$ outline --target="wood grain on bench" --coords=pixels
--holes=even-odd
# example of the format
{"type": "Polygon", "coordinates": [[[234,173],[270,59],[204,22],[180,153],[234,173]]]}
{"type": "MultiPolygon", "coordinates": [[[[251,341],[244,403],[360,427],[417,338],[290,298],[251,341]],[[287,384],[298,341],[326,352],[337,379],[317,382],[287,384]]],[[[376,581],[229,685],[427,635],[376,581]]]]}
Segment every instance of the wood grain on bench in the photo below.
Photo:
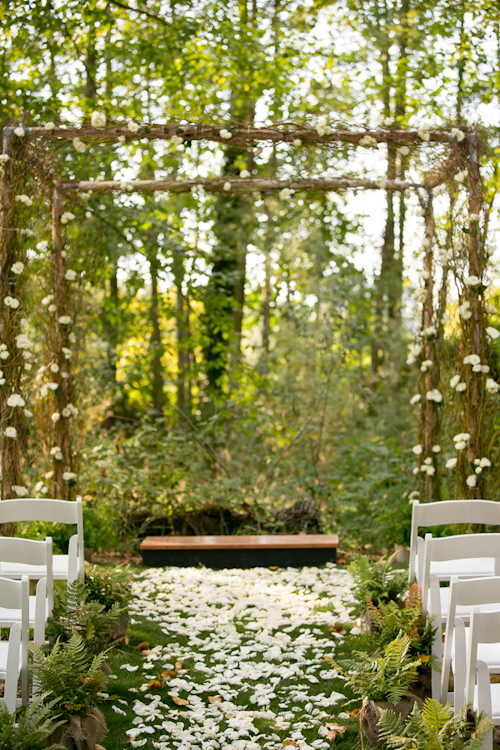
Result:
{"type": "Polygon", "coordinates": [[[334,548],[338,547],[339,540],[337,534],[301,534],[297,535],[263,535],[219,536],[148,536],[140,544],[141,551],[154,550],[212,550],[219,549],[223,550],[238,549],[295,549],[334,548]]]}

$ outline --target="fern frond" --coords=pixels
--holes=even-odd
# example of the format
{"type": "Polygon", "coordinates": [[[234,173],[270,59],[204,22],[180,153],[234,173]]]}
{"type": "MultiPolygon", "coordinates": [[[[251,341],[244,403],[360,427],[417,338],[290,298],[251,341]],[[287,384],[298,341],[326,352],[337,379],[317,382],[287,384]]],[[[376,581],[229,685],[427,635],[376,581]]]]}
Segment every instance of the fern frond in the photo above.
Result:
{"type": "Polygon", "coordinates": [[[423,705],[422,714],[422,722],[426,729],[435,728],[441,730],[453,717],[453,710],[450,704],[448,703],[444,706],[436,700],[431,698],[426,698],[423,705]]]}

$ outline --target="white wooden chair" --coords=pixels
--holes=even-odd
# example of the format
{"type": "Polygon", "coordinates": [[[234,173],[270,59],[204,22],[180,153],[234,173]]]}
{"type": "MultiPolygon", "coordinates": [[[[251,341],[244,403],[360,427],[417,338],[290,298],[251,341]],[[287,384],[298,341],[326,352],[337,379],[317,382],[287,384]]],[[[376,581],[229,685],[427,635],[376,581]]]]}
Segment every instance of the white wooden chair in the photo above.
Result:
{"type": "MultiPolygon", "coordinates": [[[[464,499],[421,504],[417,501],[413,502],[410,544],[409,579],[410,585],[416,579],[421,586],[422,580],[423,540],[418,534],[420,528],[457,524],[483,524],[500,526],[500,502],[476,499],[468,500],[464,499]]],[[[450,580],[453,575],[461,577],[476,577],[500,574],[500,570],[496,571],[492,559],[473,559],[434,562],[430,572],[440,580],[450,580]]]]}
{"type": "MultiPolygon", "coordinates": [[[[465,690],[466,671],[459,669],[464,660],[457,658],[457,654],[463,653],[466,648],[466,625],[470,620],[472,610],[475,606],[482,612],[500,612],[500,577],[492,577],[473,579],[459,579],[454,577],[451,582],[443,652],[440,702],[445,703],[451,698],[448,694],[448,688],[450,672],[453,666],[454,678],[454,688],[453,703],[458,711],[461,707],[465,690]]],[[[485,644],[479,647],[478,658],[487,664],[490,671],[500,672],[500,644],[489,645],[485,644]]]]}
{"type": "MultiPolygon", "coordinates": [[[[0,524],[39,521],[67,524],[75,524],[77,528],[76,534],[69,539],[68,555],[53,555],[53,575],[55,580],[67,580],[71,582],[78,577],[83,583],[84,577],[84,544],[82,500],[78,497],[74,502],[48,498],[36,499],[21,498],[0,501],[0,524]]],[[[32,578],[45,576],[44,569],[33,564],[27,559],[18,563],[13,563],[3,566],[1,574],[10,577],[20,577],[25,574],[32,578]]]]}
{"type": "MultiPolygon", "coordinates": [[[[496,726],[500,726],[500,683],[490,683],[490,670],[487,664],[478,658],[480,648],[494,645],[500,649],[500,612],[484,612],[474,607],[471,613],[467,651],[461,654],[461,659],[466,665],[466,677],[464,703],[471,703],[474,710],[479,713],[483,712],[490,716],[496,726]]],[[[488,750],[493,750],[493,732],[490,732],[483,740],[483,749],[488,750]]]]}
{"type": "MultiPolygon", "coordinates": [[[[468,560],[491,560],[493,571],[496,566],[496,555],[500,556],[500,534],[467,534],[447,537],[435,538],[429,532],[425,537],[422,559],[422,612],[433,619],[434,626],[437,630],[433,641],[432,652],[435,661],[440,666],[443,660],[442,629],[447,620],[449,606],[450,588],[440,586],[440,581],[436,576],[431,574],[431,570],[440,564],[447,563],[451,569],[450,563],[456,563],[456,569],[462,569],[468,560]]],[[[440,701],[441,691],[441,676],[436,668],[432,674],[432,697],[440,701]]],[[[460,616],[465,616],[468,621],[468,610],[463,608],[456,612],[460,616]]]]}
{"type": "Polygon", "coordinates": [[[4,702],[9,712],[13,713],[17,705],[17,694],[18,682],[21,677],[23,705],[28,702],[28,646],[29,634],[28,611],[28,601],[29,585],[27,577],[23,577],[21,581],[0,578],[0,609],[17,614],[9,624],[3,622],[1,626],[10,628],[9,641],[0,641],[0,680],[4,680],[4,702]]]}

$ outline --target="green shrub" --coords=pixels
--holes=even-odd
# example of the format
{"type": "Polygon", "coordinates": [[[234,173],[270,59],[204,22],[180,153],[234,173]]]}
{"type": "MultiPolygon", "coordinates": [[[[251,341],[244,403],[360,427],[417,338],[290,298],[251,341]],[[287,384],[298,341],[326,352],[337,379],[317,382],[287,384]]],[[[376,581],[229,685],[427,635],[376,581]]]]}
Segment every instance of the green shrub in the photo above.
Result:
{"type": "Polygon", "coordinates": [[[46,750],[46,739],[61,723],[54,715],[55,700],[44,704],[41,699],[36,699],[25,708],[19,710],[13,714],[9,713],[4,704],[0,702],[0,750],[46,750]]]}
{"type": "Polygon", "coordinates": [[[85,585],[87,601],[97,602],[109,610],[116,604],[120,605],[124,609],[128,608],[131,594],[131,575],[125,571],[118,568],[110,569],[103,569],[93,565],[85,574],[85,585]]]}
{"type": "Polygon", "coordinates": [[[391,601],[401,602],[407,587],[407,571],[393,568],[383,560],[372,562],[365,556],[360,556],[350,563],[348,570],[354,580],[354,586],[352,593],[357,603],[357,614],[366,609],[368,599],[377,607],[382,603],[391,601]]]}

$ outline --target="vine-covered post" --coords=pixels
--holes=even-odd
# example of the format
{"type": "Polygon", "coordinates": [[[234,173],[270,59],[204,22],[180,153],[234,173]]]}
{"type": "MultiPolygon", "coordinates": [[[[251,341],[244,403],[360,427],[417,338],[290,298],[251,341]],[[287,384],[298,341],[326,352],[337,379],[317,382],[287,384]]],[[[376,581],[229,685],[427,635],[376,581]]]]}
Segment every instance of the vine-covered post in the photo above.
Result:
{"type": "Polygon", "coordinates": [[[433,245],[435,228],[432,191],[428,190],[424,214],[425,221],[424,262],[421,274],[424,285],[422,300],[421,330],[422,342],[418,361],[421,373],[419,381],[420,391],[420,413],[419,446],[416,453],[420,456],[419,465],[422,479],[421,492],[422,499],[429,501],[439,500],[440,494],[439,455],[441,450],[440,441],[441,421],[440,416],[440,406],[443,398],[440,389],[440,370],[438,358],[437,341],[440,323],[434,319],[434,258],[433,245]]]}
{"type": "MultiPolygon", "coordinates": [[[[25,370],[32,368],[28,361],[30,357],[29,349],[32,343],[23,331],[25,312],[21,303],[26,255],[23,239],[29,230],[22,226],[23,213],[32,205],[33,200],[22,191],[28,179],[27,165],[21,158],[22,147],[20,143],[25,134],[23,127],[8,127],[3,128],[3,146],[0,162],[1,187],[0,228],[0,436],[2,456],[1,476],[1,499],[26,495],[27,491],[22,482],[23,460],[22,448],[26,430],[26,422],[24,384],[25,370]]],[[[3,528],[3,533],[10,533],[10,529],[3,528]]]]}
{"type": "Polygon", "coordinates": [[[68,269],[65,261],[66,255],[63,244],[63,222],[74,216],[69,212],[63,214],[60,189],[55,185],[52,195],[52,255],[54,294],[54,313],[52,334],[49,339],[51,361],[48,365],[51,381],[50,386],[54,393],[55,409],[51,416],[54,433],[54,443],[51,449],[53,465],[53,482],[55,497],[66,499],[71,494],[69,488],[76,477],[73,468],[71,429],[71,418],[79,412],[72,402],[72,392],[73,388],[71,367],[72,347],[74,335],[71,331],[73,320],[71,306],[71,284],[75,272],[68,269]]]}

